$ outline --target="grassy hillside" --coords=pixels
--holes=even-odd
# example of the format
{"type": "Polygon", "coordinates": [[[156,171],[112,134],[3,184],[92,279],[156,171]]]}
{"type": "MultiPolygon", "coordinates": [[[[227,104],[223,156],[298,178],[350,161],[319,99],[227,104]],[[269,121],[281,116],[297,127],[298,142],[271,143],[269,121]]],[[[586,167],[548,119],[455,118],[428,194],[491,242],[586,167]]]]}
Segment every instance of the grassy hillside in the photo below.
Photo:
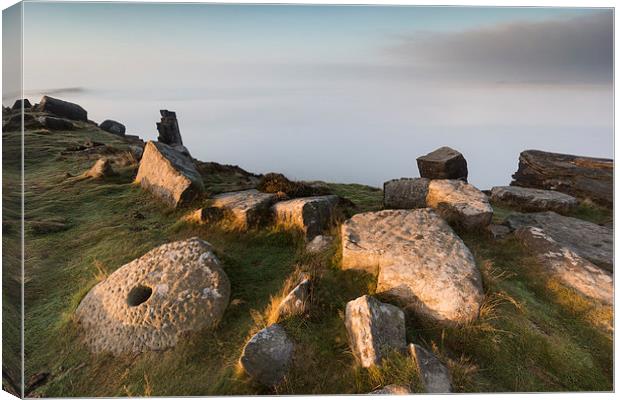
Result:
{"type": "MultiPolygon", "coordinates": [[[[380,368],[365,370],[356,366],[347,342],[343,318],[345,302],[375,290],[375,278],[339,268],[339,240],[321,256],[309,256],[300,235],[271,228],[242,232],[228,232],[216,225],[196,225],[181,221],[188,209],[168,210],[132,183],[136,165],[128,161],[114,165],[120,176],[102,181],[72,179],[90,167],[99,155],[75,150],[89,141],[108,144],[122,160],[127,144],[115,136],[85,125],[82,130],[69,132],[30,131],[25,133],[26,155],[26,257],[25,304],[26,380],[42,371],[51,375],[29,395],[72,396],[259,394],[366,393],[385,384],[419,382],[412,360],[397,354],[388,357],[380,368]],[[190,334],[174,349],[123,357],[90,354],[82,344],[73,319],[74,310],[89,289],[119,267],[162,243],[197,235],[213,244],[232,283],[231,302],[218,329],[190,334]],[[296,343],[294,362],[286,381],[274,389],[255,386],[238,368],[237,362],[246,339],[271,320],[270,302],[282,294],[288,278],[302,270],[317,277],[310,314],[281,322],[296,343]]],[[[540,274],[537,262],[512,239],[496,243],[482,234],[461,234],[475,256],[483,276],[487,296],[479,321],[457,329],[427,326],[410,316],[407,321],[407,339],[431,347],[450,368],[456,391],[580,391],[612,390],[612,309],[582,297],[540,274]]],[[[382,191],[367,186],[328,184],[334,192],[353,201],[358,206],[347,213],[381,209],[382,191]]],[[[211,168],[207,187],[212,192],[248,187],[248,178],[211,168]]],[[[5,152],[18,151],[20,133],[7,133],[4,138],[5,152]]],[[[580,209],[578,216],[600,221],[610,217],[607,211],[580,209]]],[[[17,172],[5,169],[5,179],[17,172]]],[[[508,210],[498,209],[499,219],[508,210]]]]}

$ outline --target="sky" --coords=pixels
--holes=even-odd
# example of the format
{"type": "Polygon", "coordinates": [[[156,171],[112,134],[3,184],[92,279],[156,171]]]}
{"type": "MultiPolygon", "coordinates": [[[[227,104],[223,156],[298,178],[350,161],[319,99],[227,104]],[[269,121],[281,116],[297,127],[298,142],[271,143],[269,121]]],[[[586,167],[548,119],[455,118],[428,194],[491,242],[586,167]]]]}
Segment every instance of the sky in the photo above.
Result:
{"type": "MultiPolygon", "coordinates": [[[[26,3],[24,7],[24,91],[35,102],[44,93],[81,104],[95,121],[111,118],[126,124],[128,133],[155,140],[159,109],[176,110],[184,142],[195,158],[237,165],[254,172],[280,171],[295,179],[366,183],[377,187],[391,178],[418,176],[415,158],[445,144],[461,151],[469,162],[470,182],[482,188],[508,184],[517,166],[519,152],[530,148],[602,157],[613,157],[613,14],[611,9],[462,7],[207,5],[202,4],[26,3]]],[[[17,94],[4,92],[3,103],[9,103],[17,94]]]]}

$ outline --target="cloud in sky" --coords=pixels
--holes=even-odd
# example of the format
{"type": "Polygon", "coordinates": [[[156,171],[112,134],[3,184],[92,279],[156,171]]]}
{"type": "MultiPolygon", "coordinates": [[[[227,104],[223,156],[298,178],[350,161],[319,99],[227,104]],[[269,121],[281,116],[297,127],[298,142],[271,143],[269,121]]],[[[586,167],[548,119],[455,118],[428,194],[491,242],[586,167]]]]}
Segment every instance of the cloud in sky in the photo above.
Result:
{"type": "Polygon", "coordinates": [[[528,21],[505,23],[458,32],[420,32],[399,37],[397,44],[388,47],[387,51],[395,60],[415,70],[424,71],[451,79],[513,83],[572,84],[611,84],[613,73],[613,12],[602,12],[572,18],[533,22],[528,21]]]}

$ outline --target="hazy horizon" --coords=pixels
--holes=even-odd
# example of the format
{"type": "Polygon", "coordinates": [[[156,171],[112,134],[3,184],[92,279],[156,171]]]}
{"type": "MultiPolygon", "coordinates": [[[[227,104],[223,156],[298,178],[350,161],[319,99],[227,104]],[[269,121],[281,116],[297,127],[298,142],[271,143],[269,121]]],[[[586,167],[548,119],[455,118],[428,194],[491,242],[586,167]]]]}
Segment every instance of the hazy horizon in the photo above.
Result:
{"type": "MultiPolygon", "coordinates": [[[[214,5],[198,4],[24,3],[24,80],[26,97],[37,102],[44,93],[83,105],[92,120],[116,119],[127,126],[127,133],[155,140],[159,109],[176,110],[184,142],[196,159],[238,165],[255,173],[278,171],[296,179],[365,183],[377,186],[392,178],[418,176],[415,158],[445,144],[462,152],[469,163],[470,181],[481,188],[506,184],[517,167],[519,152],[530,148],[613,159],[613,13],[612,9],[457,7],[214,5]]],[[[20,94],[3,97],[5,105],[20,94]]]]}

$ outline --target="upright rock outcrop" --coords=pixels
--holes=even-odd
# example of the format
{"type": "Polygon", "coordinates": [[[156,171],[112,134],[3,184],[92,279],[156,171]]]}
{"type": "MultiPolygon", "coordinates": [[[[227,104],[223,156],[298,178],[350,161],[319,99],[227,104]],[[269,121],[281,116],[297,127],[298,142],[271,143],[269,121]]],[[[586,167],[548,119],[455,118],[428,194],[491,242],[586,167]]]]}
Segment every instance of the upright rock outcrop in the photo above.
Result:
{"type": "Polygon", "coordinates": [[[338,203],[338,196],[331,195],[319,196],[299,198],[291,200],[279,202],[272,206],[272,210],[275,218],[275,223],[286,228],[292,228],[302,230],[309,240],[320,234],[327,228],[333,217],[335,207],[338,203]]]}
{"type": "Polygon", "coordinates": [[[88,120],[87,115],[87,111],[80,106],[76,104],[47,96],[43,96],[38,106],[39,111],[47,112],[62,117],[73,120],[82,121],[86,122],[88,120]]]}
{"type": "Polygon", "coordinates": [[[408,209],[423,208],[427,207],[426,200],[430,180],[426,178],[402,178],[388,181],[384,183],[384,196],[383,200],[384,208],[389,209],[408,209]]]}
{"type": "Polygon", "coordinates": [[[560,215],[554,212],[529,213],[525,214],[519,213],[512,213],[506,219],[506,224],[513,230],[530,226],[542,229],[544,233],[562,246],[608,271],[613,272],[613,230],[584,220],[560,215]]]}
{"type": "Polygon", "coordinates": [[[491,223],[493,214],[493,210],[486,195],[472,185],[459,180],[432,180],[429,185],[426,201],[428,206],[434,208],[444,219],[450,223],[459,225],[467,229],[480,229],[485,227],[491,223]]]}
{"type": "Polygon", "coordinates": [[[160,110],[161,117],[161,121],[156,124],[158,132],[159,132],[158,141],[166,144],[172,146],[183,145],[178,123],[175,112],[166,110],[160,110]]]}
{"type": "Polygon", "coordinates": [[[417,163],[421,178],[438,179],[459,179],[467,181],[468,172],[466,160],[461,153],[449,147],[444,146],[425,155],[417,158],[417,163]]]}
{"type": "Polygon", "coordinates": [[[267,327],[258,332],[249,340],[244,349],[240,359],[240,363],[248,375],[258,382],[266,386],[273,386],[279,384],[284,378],[289,368],[292,358],[294,348],[294,344],[289,338],[285,330],[278,323],[267,327]]]}
{"type": "Polygon", "coordinates": [[[149,141],[146,145],[140,162],[140,166],[135,181],[167,204],[173,207],[190,202],[204,191],[204,184],[191,159],[179,153],[172,148],[162,143],[149,141]]]}
{"type": "Polygon", "coordinates": [[[568,247],[557,242],[541,228],[526,226],[516,230],[515,235],[529,250],[534,253],[541,264],[549,274],[565,285],[576,290],[584,295],[598,300],[607,304],[613,304],[613,278],[610,272],[605,271],[577,254],[568,247]]]}
{"type": "Polygon", "coordinates": [[[152,250],[141,257],[121,267],[92,289],[81,302],[76,311],[76,317],[87,345],[94,352],[110,352],[114,354],[137,353],[149,350],[161,350],[175,346],[186,332],[216,327],[221,319],[228,304],[230,293],[230,283],[209,243],[197,238],[165,244],[152,250]]]}
{"type": "Polygon", "coordinates": [[[565,214],[577,207],[578,203],[577,199],[569,195],[557,191],[510,186],[501,186],[491,188],[491,200],[495,202],[518,208],[524,211],[553,211],[565,214]]]}
{"type": "Polygon", "coordinates": [[[527,150],[520,153],[518,170],[513,175],[511,186],[518,186],[554,190],[584,199],[589,199],[602,205],[611,207],[613,203],[613,160],[547,152],[535,150],[527,150]]]}
{"type": "Polygon", "coordinates": [[[347,269],[357,269],[378,275],[377,292],[385,294],[396,299],[405,306],[418,314],[440,322],[465,322],[477,318],[483,297],[481,277],[471,252],[445,221],[431,209],[417,209],[415,210],[387,210],[357,214],[343,224],[341,228],[342,250],[342,268],[347,269]]]}
{"type": "Polygon", "coordinates": [[[397,307],[381,302],[369,296],[365,295],[347,303],[345,314],[345,321],[350,347],[361,366],[367,368],[380,363],[384,354],[392,350],[402,351],[406,349],[406,338],[404,312],[397,307]]]}

